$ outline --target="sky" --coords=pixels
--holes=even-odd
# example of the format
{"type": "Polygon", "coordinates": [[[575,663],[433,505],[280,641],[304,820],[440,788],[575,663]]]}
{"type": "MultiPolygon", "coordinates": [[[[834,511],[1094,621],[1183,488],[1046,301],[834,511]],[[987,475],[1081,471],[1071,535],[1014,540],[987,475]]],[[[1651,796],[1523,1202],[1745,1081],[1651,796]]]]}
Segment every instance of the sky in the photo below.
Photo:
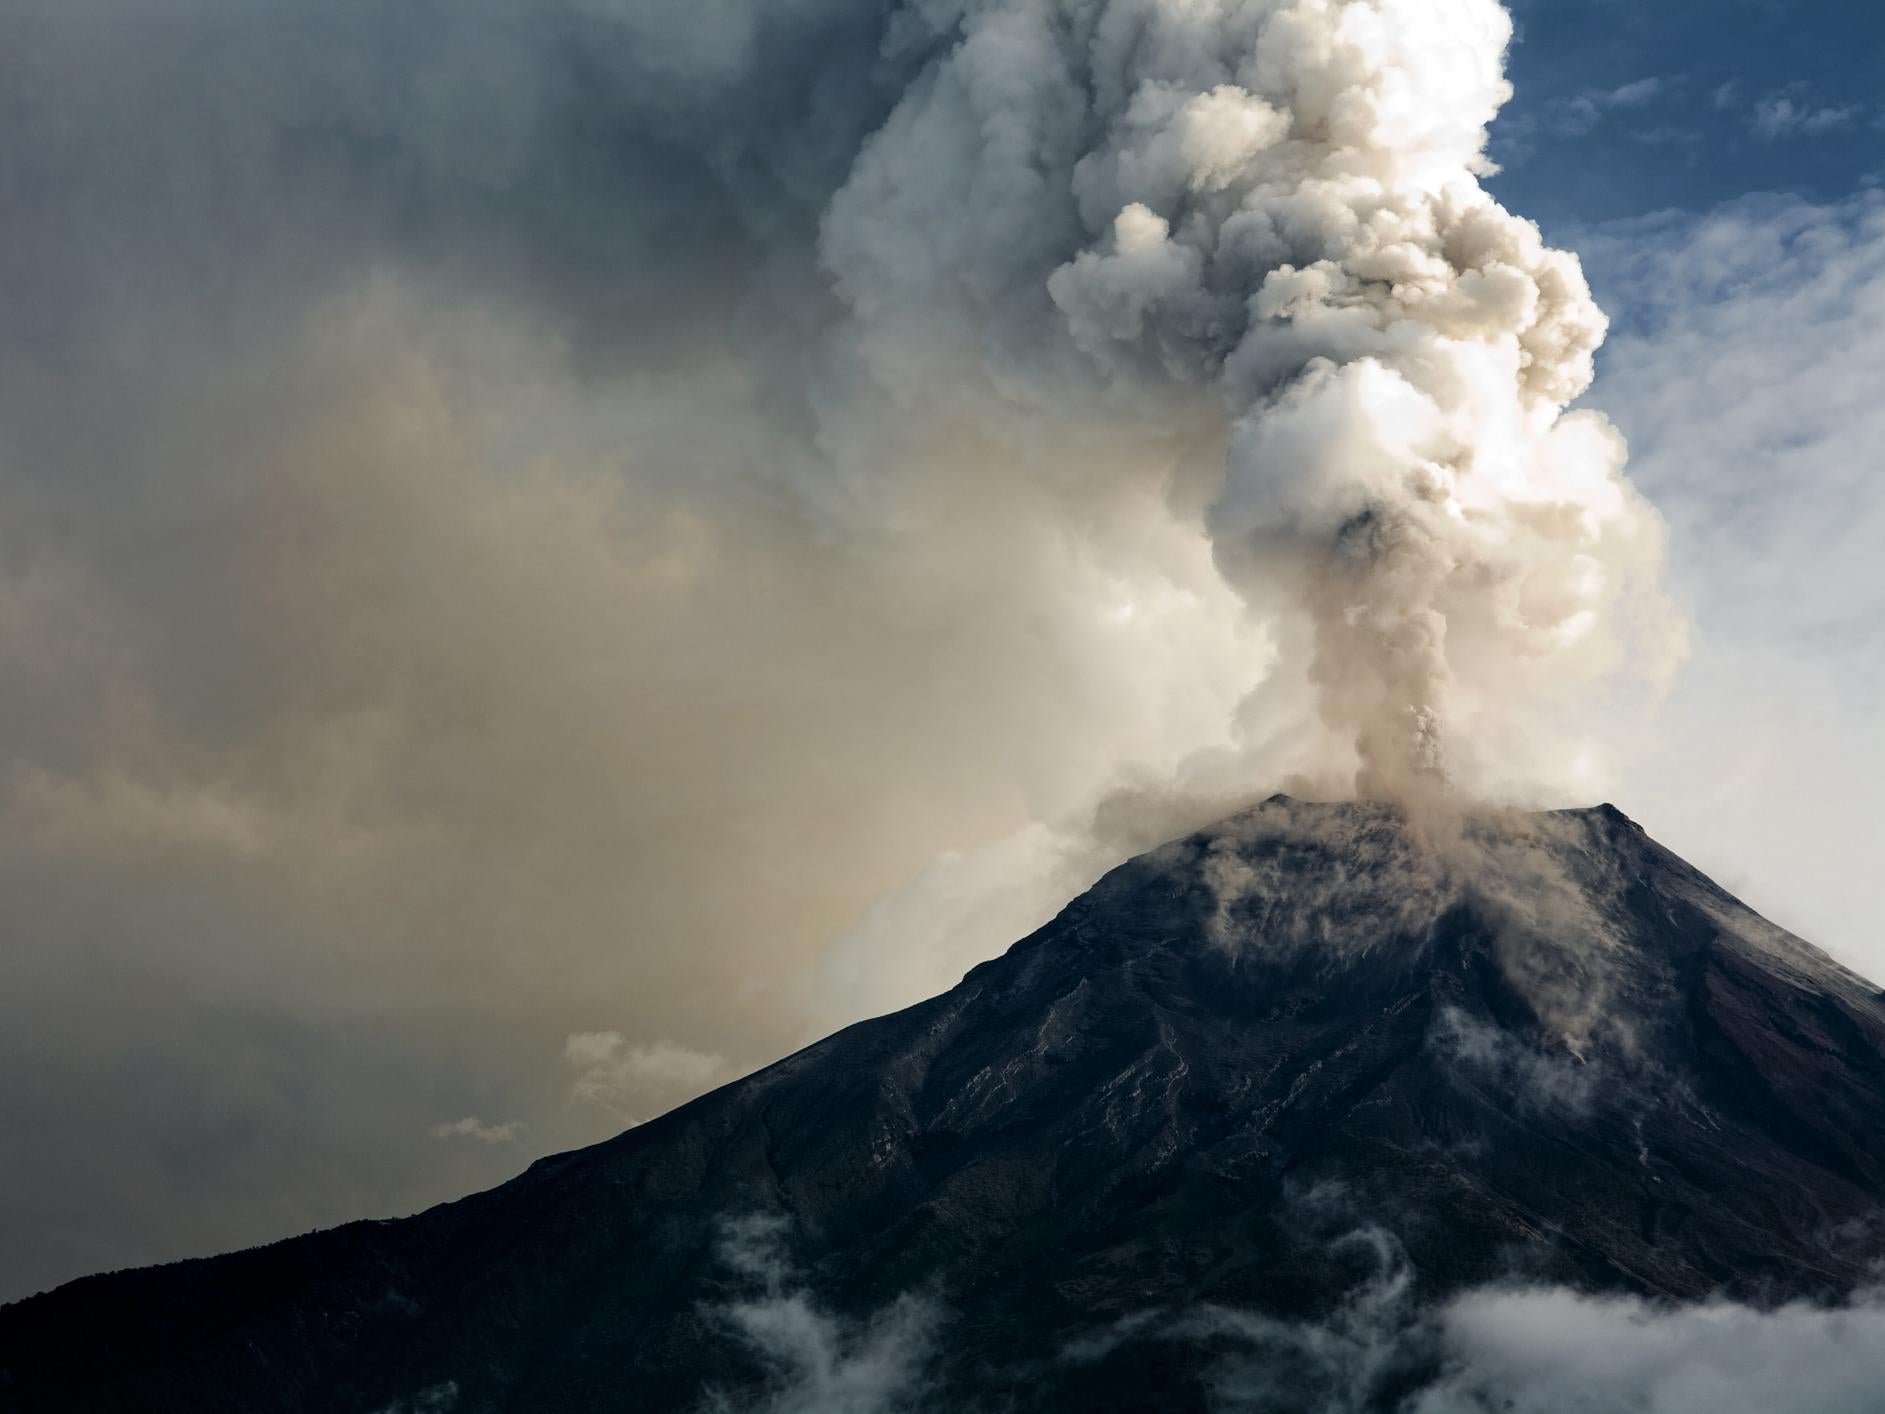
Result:
{"type": "Polygon", "coordinates": [[[1520,33],[1509,64],[1516,97],[1493,130],[1492,153],[1507,166],[1490,189],[1578,252],[1613,327],[1589,401],[1610,413],[1632,443],[1631,476],[1668,520],[1672,580],[1696,626],[1692,656],[1661,709],[1662,729],[1616,794],[1626,810],[1772,917],[1878,976],[1885,951],[1862,857],[1873,832],[1863,782],[1885,778],[1885,644],[1880,628],[1885,582],[1872,550],[1885,532],[1872,395],[1885,347],[1876,330],[1885,217],[1885,119],[1870,80],[1885,59],[1885,18],[1841,3],[1603,4],[1593,8],[1537,1],[1514,8],[1520,33]]]}
{"type": "MultiPolygon", "coordinates": [[[[1345,212],[1292,206],[1329,158],[1276,145],[1288,104],[1117,102],[1115,144],[1079,168],[1081,90],[1053,91],[1034,30],[992,24],[952,68],[948,5],[888,26],[876,0],[494,3],[20,1],[0,21],[0,900],[0,1300],[95,1271],[242,1246],[361,1216],[400,1214],[507,1178],[536,1156],[602,1138],[860,1017],[940,991],[1122,858],[1265,789],[1372,770],[1398,790],[1428,778],[1431,739],[1477,788],[1552,804],[1607,797],[1768,915],[1876,976],[1885,972],[1871,877],[1885,673],[1878,370],[1885,367],[1885,110],[1875,97],[1885,20],[1849,3],[1533,0],[1513,6],[1512,98],[1491,126],[1484,189],[1579,259],[1611,328],[1582,391],[1595,325],[1557,259],[1503,219],[1472,228],[1522,278],[1454,308],[1468,362],[1408,356],[1397,384],[1305,374],[1310,356],[1347,360],[1352,329],[1300,320],[1301,349],[1238,324],[1236,271],[1191,260],[1197,222],[1226,250],[1241,174],[1269,162],[1271,237],[1345,212]],[[1351,584],[1323,553],[1351,462],[1399,466],[1393,409],[1482,381],[1456,411],[1604,526],[1575,557],[1507,499],[1479,508],[1536,554],[1495,568],[1523,613],[1482,613],[1424,560],[1351,584]],[[1555,318],[1513,392],[1503,318],[1555,318]],[[1331,582],[1379,607],[1359,639],[1322,613],[1331,582]],[[1202,369],[1239,369],[1229,417],[1202,369]]],[[[1459,0],[1469,64],[1410,21],[1419,115],[1368,154],[1396,181],[1466,166],[1497,93],[1495,6],[1459,0]]],[[[1267,61],[1282,78],[1325,62],[1310,37],[1267,61]]],[[[1451,422],[1419,457],[1464,467],[1451,422]]],[[[1453,533],[1397,502],[1398,525],[1453,533]]]]}

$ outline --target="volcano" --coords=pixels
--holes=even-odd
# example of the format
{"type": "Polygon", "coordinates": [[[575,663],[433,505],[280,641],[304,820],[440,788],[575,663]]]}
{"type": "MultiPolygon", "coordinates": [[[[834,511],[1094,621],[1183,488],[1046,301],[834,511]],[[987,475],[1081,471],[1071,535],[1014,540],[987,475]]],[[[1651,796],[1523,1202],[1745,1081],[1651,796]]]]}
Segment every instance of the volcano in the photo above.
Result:
{"type": "MultiPolygon", "coordinates": [[[[1211,1407],[1210,1370],[1233,1326],[1274,1331],[1353,1309],[1358,1289],[1432,1302],[1500,1281],[1667,1300],[1839,1300],[1872,1280],[1885,1246],[1885,1002],[1876,988],[1740,904],[1613,809],[1423,819],[1389,807],[1276,799],[1121,865],[1042,928],[935,1000],[862,1024],[598,1146],[545,1159],[503,1187],[399,1221],[364,1222],[229,1256],[89,1278],[0,1310],[0,1407],[23,1411],[516,1411],[894,1408],[980,1409],[1189,1410],[1211,1407]]],[[[1366,1397],[1387,1406],[1424,1376],[1413,1355],[1366,1397]]]]}

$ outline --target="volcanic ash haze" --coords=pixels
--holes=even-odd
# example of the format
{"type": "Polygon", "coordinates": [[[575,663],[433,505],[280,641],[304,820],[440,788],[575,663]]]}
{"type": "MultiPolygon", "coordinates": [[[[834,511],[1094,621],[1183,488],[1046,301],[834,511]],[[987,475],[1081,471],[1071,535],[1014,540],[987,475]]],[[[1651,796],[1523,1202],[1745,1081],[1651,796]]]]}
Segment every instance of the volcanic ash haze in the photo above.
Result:
{"type": "MultiPolygon", "coordinates": [[[[1600,415],[1572,411],[1605,328],[1576,262],[1479,188],[1512,21],[1496,0],[719,0],[560,0],[504,26],[445,5],[402,11],[275,0],[246,21],[209,2],[126,16],[122,34],[34,5],[0,24],[28,84],[10,168],[45,199],[20,208],[18,327],[68,365],[58,388],[7,396],[7,523],[63,550],[53,566],[10,586],[9,648],[64,675],[22,696],[20,800],[82,846],[162,811],[232,849],[330,852],[345,871],[390,836],[434,834],[440,814],[525,822],[535,839],[592,809],[587,839],[662,834],[614,799],[569,803],[618,778],[698,819],[765,810],[741,794],[790,756],[827,762],[756,835],[810,814],[885,814],[884,770],[950,844],[1001,836],[989,799],[1022,796],[1033,822],[1072,818],[1130,770],[1236,788],[1400,796],[1447,778],[1470,794],[1565,784],[1576,691],[1633,653],[1653,678],[1681,644],[1657,590],[1660,523],[1623,478],[1624,446],[1600,415]],[[909,688],[924,673],[967,681],[993,706],[938,714],[909,688]],[[128,536],[202,541],[127,557],[128,536]],[[233,405],[208,437],[192,398],[233,405]],[[451,761],[437,743],[510,732],[451,761]],[[118,84],[40,82],[65,73],[116,73],[118,84]]],[[[548,922],[567,930],[615,906],[599,898],[548,922]]],[[[838,852],[853,877],[872,840],[838,852]]]]}

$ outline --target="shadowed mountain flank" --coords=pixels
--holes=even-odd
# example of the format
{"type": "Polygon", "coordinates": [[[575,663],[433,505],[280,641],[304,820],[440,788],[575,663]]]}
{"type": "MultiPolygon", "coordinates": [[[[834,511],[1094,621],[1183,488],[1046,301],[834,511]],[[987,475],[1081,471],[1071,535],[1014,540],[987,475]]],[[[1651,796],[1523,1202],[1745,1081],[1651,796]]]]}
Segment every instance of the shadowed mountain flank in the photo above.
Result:
{"type": "Polygon", "coordinates": [[[361,1223],[230,1256],[96,1277],[0,1310],[0,1407],[25,1411],[555,1411],[907,1407],[958,1409],[1204,1409],[1211,1394],[1199,1371],[1213,1338],[1129,1342],[1135,1326],[1189,1312],[1241,1312],[1260,1320],[1321,1321],[1386,1266],[1424,1302],[1511,1280],[1652,1298],[1837,1299],[1868,1283],[1885,1245],[1885,1009],[1877,989],[1744,907],[1612,809],[1412,819],[1391,808],[1277,799],[1120,866],[1047,925],[930,1002],[862,1024],[599,1146],[543,1160],[503,1187],[399,1221],[361,1223]],[[800,1364],[834,1383],[826,1403],[751,1404],[800,1364]]]}

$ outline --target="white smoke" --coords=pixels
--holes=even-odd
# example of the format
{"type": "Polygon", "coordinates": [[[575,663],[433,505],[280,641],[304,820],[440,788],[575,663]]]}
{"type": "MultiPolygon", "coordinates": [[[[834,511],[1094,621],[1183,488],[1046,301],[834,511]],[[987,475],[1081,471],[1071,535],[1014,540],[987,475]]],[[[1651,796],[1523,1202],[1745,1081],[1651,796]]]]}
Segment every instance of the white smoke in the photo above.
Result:
{"type": "MultiPolygon", "coordinates": [[[[1502,210],[1480,187],[1487,125],[1509,92],[1501,71],[1511,21],[1495,0],[1311,0],[1177,5],[1154,0],[987,0],[915,11],[960,31],[957,46],[907,91],[828,208],[822,244],[870,378],[898,400],[932,404],[986,388],[1027,416],[1120,422],[1178,445],[1223,449],[1202,497],[1216,562],[1285,646],[1267,695],[1312,708],[1322,730],[1266,764],[1373,794],[1401,794],[1454,772],[1483,789],[1511,760],[1476,760],[1469,742],[1507,739],[1533,704],[1614,666],[1627,641],[1666,657],[1680,640],[1655,591],[1661,526],[1623,477],[1624,444],[1600,415],[1565,410],[1589,383],[1605,326],[1573,256],[1545,247],[1534,225],[1502,210]]],[[[1257,718],[1257,745],[1297,723],[1257,718]]]]}

